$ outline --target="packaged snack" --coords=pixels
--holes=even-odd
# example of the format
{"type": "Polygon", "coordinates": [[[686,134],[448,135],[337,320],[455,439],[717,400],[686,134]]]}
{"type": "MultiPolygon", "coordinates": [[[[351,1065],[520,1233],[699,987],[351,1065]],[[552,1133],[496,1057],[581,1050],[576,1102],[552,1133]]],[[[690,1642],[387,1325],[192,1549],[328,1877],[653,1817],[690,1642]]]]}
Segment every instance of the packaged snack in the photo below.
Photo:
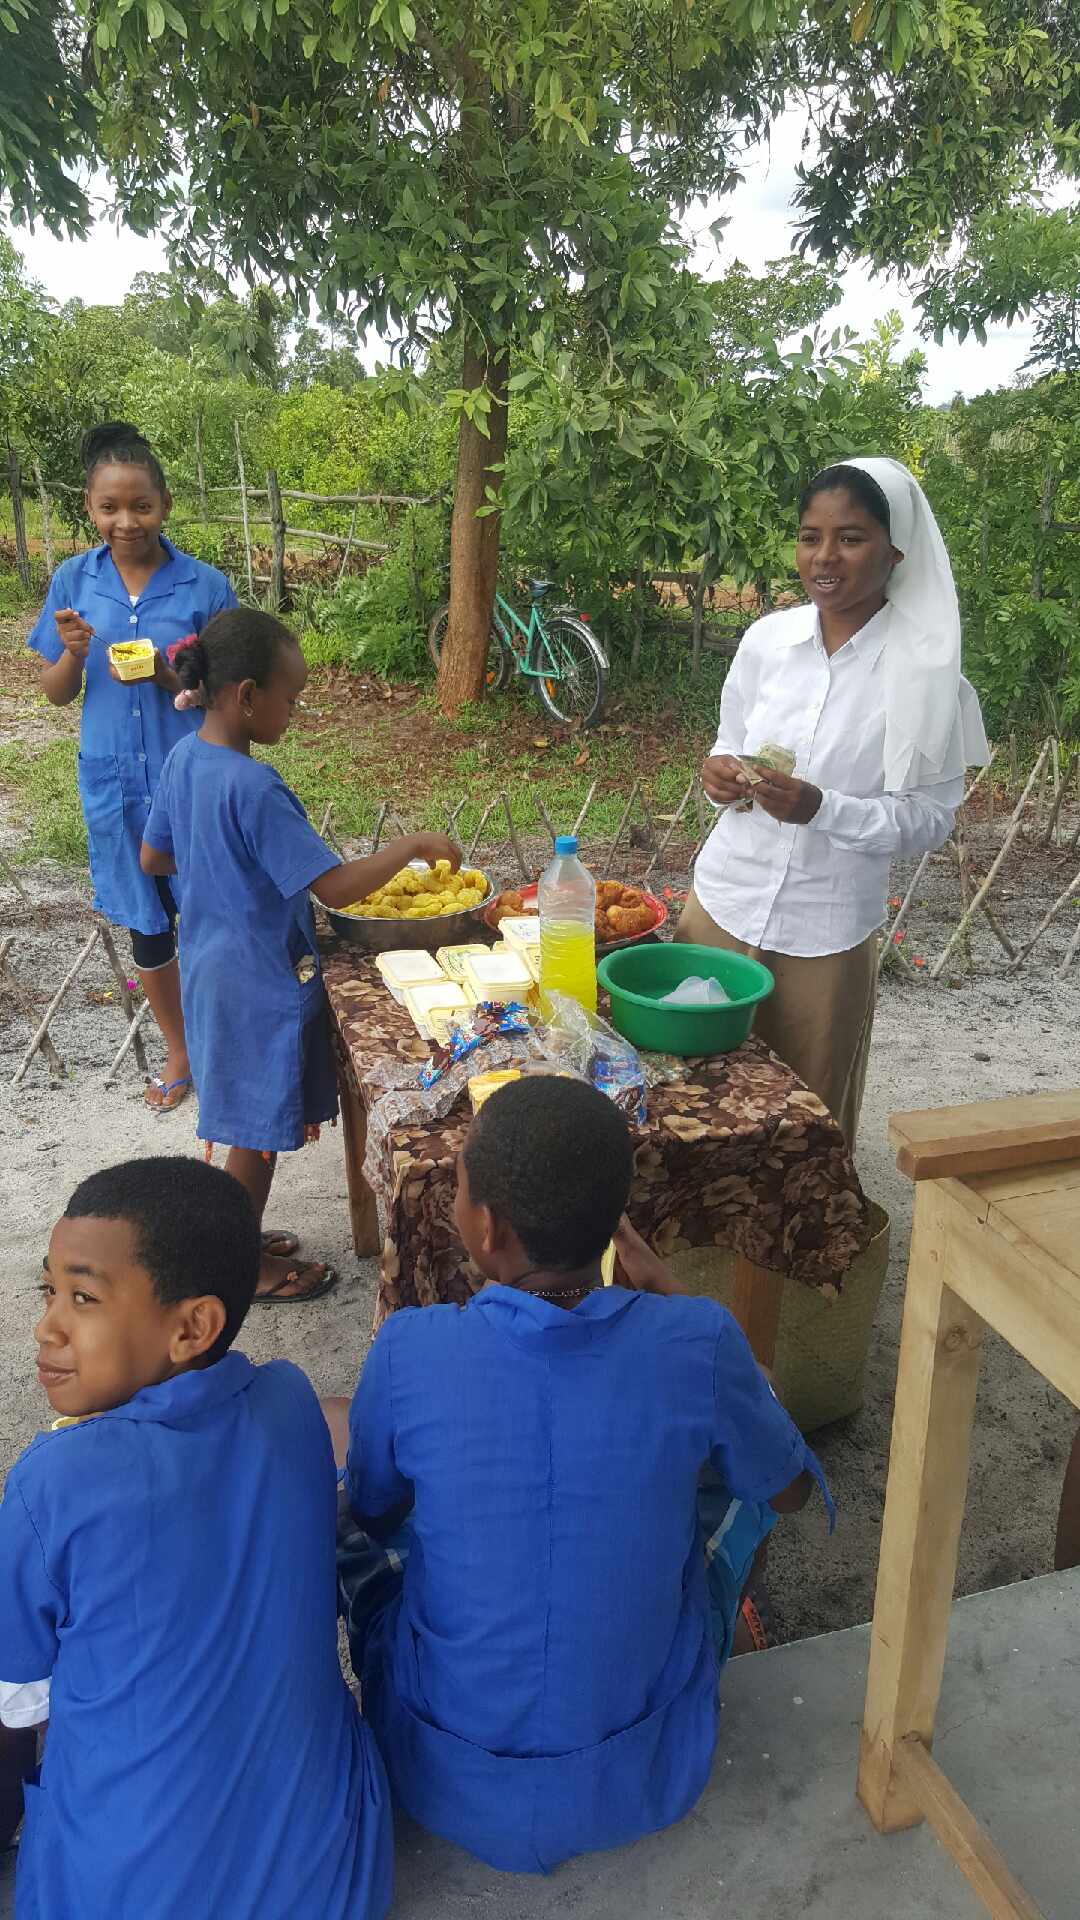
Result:
{"type": "Polygon", "coordinates": [[[646,1078],[642,1061],[635,1049],[600,1017],[589,1013],[568,996],[553,994],[551,1018],[532,1036],[536,1053],[551,1064],[590,1082],[618,1104],[631,1122],[641,1127],[646,1121],[646,1078]]]}
{"type": "Polygon", "coordinates": [[[538,914],[532,915],[508,916],[499,921],[499,930],[503,942],[523,953],[539,948],[540,940],[540,923],[538,914]]]}
{"type": "Polygon", "coordinates": [[[468,1087],[470,1101],[474,1114],[478,1112],[486,1099],[500,1087],[518,1080],[522,1077],[518,1069],[504,1069],[477,1074],[469,1080],[468,1087]]]}
{"type": "Polygon", "coordinates": [[[502,943],[486,953],[469,956],[464,965],[461,985],[476,1005],[497,999],[504,1002],[515,999],[524,1000],[534,983],[521,954],[502,943]]]}
{"type": "MultiPolygon", "coordinates": [[[[471,1015],[465,1010],[460,1021],[451,1022],[447,1044],[436,1046],[428,1062],[420,1069],[419,1084],[421,1091],[427,1091],[481,1047],[527,1035],[529,1031],[529,1015],[523,1004],[511,1002],[506,1004],[488,1002],[476,1007],[471,1015]]],[[[504,1053],[497,1063],[503,1065],[504,1053]]]]}
{"type": "Polygon", "coordinates": [[[444,978],[444,971],[434,956],[423,950],[395,950],[377,955],[376,966],[389,992],[398,1005],[404,1005],[407,990],[422,983],[439,981],[444,978]]]}
{"type": "Polygon", "coordinates": [[[463,1016],[467,1010],[466,996],[461,989],[443,976],[436,980],[420,982],[414,987],[407,989],[404,996],[404,1004],[422,1039],[432,1038],[432,1022],[435,1016],[463,1016]]]}
{"type": "Polygon", "coordinates": [[[436,952],[435,958],[441,971],[457,984],[461,985],[467,959],[471,956],[486,954],[489,950],[484,943],[474,943],[440,947],[436,952]]]}

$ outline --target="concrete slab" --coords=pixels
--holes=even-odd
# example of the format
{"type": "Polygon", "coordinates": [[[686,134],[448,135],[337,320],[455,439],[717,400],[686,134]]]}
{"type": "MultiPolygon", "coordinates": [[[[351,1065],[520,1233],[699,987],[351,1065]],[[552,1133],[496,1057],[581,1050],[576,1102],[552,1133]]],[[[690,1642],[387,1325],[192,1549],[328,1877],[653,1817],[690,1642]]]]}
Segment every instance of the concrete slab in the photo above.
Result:
{"type": "MultiPolygon", "coordinates": [[[[396,1920],[716,1920],[727,1913],[737,1920],[980,1920],[985,1911],[926,1828],[882,1839],[874,1833],[853,1794],[869,1634],[865,1626],[735,1661],[725,1678],[721,1740],[710,1787],[694,1812],[678,1827],[625,1850],[572,1863],[544,1881],[497,1874],[403,1821],[399,1829],[396,1920]]],[[[1080,1625],[1080,1572],[1044,1578],[970,1597],[955,1607],[935,1753],[952,1781],[993,1836],[1048,1920],[1075,1920],[1080,1910],[1080,1625]]],[[[13,1915],[11,1863],[0,1869],[0,1920],[13,1915]]],[[[325,1920],[314,1913],[287,1920],[325,1920]]]]}

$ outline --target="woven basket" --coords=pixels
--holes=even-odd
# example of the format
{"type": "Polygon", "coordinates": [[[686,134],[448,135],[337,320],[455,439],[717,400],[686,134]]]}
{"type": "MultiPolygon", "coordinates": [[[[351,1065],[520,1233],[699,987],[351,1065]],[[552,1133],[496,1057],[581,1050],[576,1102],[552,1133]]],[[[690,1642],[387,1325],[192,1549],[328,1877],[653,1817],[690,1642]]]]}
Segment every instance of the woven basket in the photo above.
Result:
{"type": "MultiPolygon", "coordinates": [[[[780,1399],[804,1433],[853,1414],[862,1405],[864,1377],[872,1329],[889,1262],[890,1219],[882,1208],[871,1202],[871,1242],[844,1275],[840,1298],[830,1299],[799,1281],[785,1281],[773,1371],[780,1399]]],[[[725,1249],[703,1249],[675,1254],[670,1263],[689,1292],[710,1295],[729,1306],[735,1256],[725,1249]]]]}

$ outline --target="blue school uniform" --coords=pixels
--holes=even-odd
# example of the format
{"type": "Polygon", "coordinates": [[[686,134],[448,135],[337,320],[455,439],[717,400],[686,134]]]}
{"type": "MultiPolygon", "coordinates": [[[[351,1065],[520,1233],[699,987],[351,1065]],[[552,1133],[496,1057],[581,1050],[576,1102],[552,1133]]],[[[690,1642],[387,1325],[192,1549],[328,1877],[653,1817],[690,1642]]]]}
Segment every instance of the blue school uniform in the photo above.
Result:
{"type": "Polygon", "coordinates": [[[547,1871],[574,1854],[626,1844],[685,1816],[707,1784],[718,1725],[717,1670],[705,1547],[719,1560],[725,1538],[742,1538],[720,1653],[728,1652],[738,1585],[774,1516],[760,1506],[817,1461],[763,1379],[737,1323],[716,1302],[598,1289],[572,1313],[510,1287],[486,1287],[466,1306],[403,1310],[386,1322],[369,1355],[352,1403],[346,1488],[353,1514],[373,1520],[413,1499],[411,1522],[385,1553],[390,1562],[407,1550],[401,1589],[386,1600],[387,1580],[369,1565],[368,1586],[379,1598],[359,1650],[365,1712],[376,1732],[396,1798],[417,1822],[506,1871],[547,1871]],[[716,1530],[706,1544],[697,1516],[699,1472],[707,1462],[724,1485],[724,1499],[709,1498],[716,1530]]]}
{"type": "Polygon", "coordinates": [[[271,1153],[303,1146],[306,1130],[337,1114],[336,1082],[330,1046],[328,1017],[308,886],[339,861],[310,825],[300,802],[271,766],[193,734],[176,748],[165,765],[144,834],[149,845],[175,858],[181,902],[180,949],[181,994],[191,1071],[199,1103],[198,1136],[208,1141],[271,1153]]]}
{"type": "Polygon", "coordinates": [[[328,1433],[312,1387],[298,1369],[281,1360],[258,1368],[234,1351],[215,1365],[145,1389],[116,1409],[36,1439],[10,1471],[0,1512],[0,1679],[51,1679],[48,1734],[39,1783],[28,1787],[17,1880],[18,1920],[219,1920],[383,1920],[392,1896],[392,1844],[388,1791],[377,1749],[342,1679],[337,1653],[334,1578],[335,1477],[328,1433]]]}
{"type": "Polygon", "coordinates": [[[133,605],[106,545],[67,560],[54,573],[43,608],[27,644],[51,664],[64,654],[54,617],[57,610],[72,606],[95,631],[86,660],[78,768],[79,793],[87,829],[95,907],[115,923],[149,935],[166,931],[168,923],[154,880],[140,872],[139,851],[148,811],[165,760],[174,745],[201,724],[199,712],[176,712],[172,696],[150,681],[121,684],[110,677],[107,654],[109,645],[136,638],[152,639],[160,652],[203,627],[216,612],[239,604],[225,575],[180,551],[161,535],[166,557],[133,605]]]}

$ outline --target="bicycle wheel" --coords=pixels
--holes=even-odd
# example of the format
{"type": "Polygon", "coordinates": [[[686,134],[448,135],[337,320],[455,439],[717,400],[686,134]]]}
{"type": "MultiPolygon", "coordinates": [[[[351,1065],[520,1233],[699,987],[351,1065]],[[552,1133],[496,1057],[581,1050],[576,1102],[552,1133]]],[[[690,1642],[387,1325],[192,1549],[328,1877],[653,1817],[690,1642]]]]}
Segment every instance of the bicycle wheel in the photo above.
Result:
{"type": "Polygon", "coordinates": [[[570,615],[556,613],[543,623],[547,644],[547,656],[541,651],[543,640],[536,642],[536,664],[550,665],[555,671],[540,674],[536,680],[539,696],[550,714],[563,723],[579,722],[585,727],[595,726],[601,715],[606,694],[608,667],[607,657],[595,636],[584,622],[570,615]]]}
{"type": "MultiPolygon", "coordinates": [[[[485,675],[485,685],[488,692],[499,692],[507,685],[513,669],[513,662],[497,628],[493,623],[490,630],[485,675]]],[[[428,631],[428,648],[434,664],[438,668],[449,619],[449,604],[437,610],[431,621],[428,631]]]]}

